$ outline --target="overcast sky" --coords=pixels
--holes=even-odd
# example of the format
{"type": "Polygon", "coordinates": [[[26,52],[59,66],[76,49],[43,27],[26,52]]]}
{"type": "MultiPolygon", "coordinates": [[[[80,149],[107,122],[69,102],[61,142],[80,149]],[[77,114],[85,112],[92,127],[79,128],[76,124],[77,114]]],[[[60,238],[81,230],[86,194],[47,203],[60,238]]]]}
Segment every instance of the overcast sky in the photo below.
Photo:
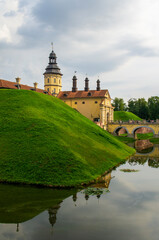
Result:
{"type": "Polygon", "coordinates": [[[35,81],[39,82],[39,87],[43,89],[43,74],[48,63],[48,57],[51,50],[51,42],[54,42],[54,50],[57,56],[57,61],[63,75],[63,90],[71,90],[74,71],[77,71],[78,83],[78,89],[84,89],[84,80],[87,74],[90,81],[90,88],[95,90],[98,75],[101,81],[101,88],[109,90],[111,97],[121,97],[126,100],[132,97],[138,98],[141,97],[159,96],[159,0],[50,0],[0,0],[0,79],[13,81],[18,76],[22,78],[22,83],[32,86],[35,81]]]}

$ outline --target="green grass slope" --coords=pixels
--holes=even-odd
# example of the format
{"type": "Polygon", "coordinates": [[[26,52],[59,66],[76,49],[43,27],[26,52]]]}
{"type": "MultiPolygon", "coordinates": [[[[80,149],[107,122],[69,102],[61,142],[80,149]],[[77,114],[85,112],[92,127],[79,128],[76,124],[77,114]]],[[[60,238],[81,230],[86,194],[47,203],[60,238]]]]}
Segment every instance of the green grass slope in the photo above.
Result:
{"type": "Polygon", "coordinates": [[[25,183],[32,184],[40,184],[57,186],[62,185],[67,186],[79,184],[83,182],[87,182],[98,177],[98,176],[124,159],[134,152],[134,150],[125,145],[76,111],[68,106],[60,100],[51,96],[46,95],[31,91],[19,90],[0,90],[0,181],[25,183]]]}
{"type": "Polygon", "coordinates": [[[121,121],[136,120],[142,120],[142,119],[138,117],[138,116],[130,112],[122,111],[114,111],[114,121],[121,120],[121,121]]]}

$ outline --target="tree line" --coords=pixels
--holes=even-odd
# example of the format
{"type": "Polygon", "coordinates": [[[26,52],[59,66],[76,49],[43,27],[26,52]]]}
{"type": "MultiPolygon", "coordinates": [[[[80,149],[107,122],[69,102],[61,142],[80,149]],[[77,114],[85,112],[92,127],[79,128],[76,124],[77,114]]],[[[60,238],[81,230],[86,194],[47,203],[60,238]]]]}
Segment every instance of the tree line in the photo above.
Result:
{"type": "Polygon", "coordinates": [[[159,119],[159,97],[157,96],[153,96],[155,97],[150,97],[146,102],[145,98],[141,98],[135,99],[137,98],[132,98],[128,100],[127,105],[122,98],[118,98],[116,97],[113,101],[114,110],[117,111],[126,111],[131,112],[143,119],[150,120],[154,120],[159,119]]]}

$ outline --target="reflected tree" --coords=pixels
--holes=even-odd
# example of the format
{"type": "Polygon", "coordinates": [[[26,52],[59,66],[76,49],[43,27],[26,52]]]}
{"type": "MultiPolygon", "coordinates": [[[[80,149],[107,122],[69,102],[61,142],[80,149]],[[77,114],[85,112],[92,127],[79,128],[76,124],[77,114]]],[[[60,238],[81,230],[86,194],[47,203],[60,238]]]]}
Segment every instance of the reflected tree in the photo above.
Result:
{"type": "Polygon", "coordinates": [[[155,168],[159,168],[159,158],[149,158],[148,162],[148,166],[155,168]]]}

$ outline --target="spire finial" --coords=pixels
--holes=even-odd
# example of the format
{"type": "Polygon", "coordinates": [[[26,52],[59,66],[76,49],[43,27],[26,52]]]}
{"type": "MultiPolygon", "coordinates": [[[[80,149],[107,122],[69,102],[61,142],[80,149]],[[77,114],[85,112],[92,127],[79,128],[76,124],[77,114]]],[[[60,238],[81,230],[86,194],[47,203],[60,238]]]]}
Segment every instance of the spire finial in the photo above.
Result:
{"type": "Polygon", "coordinates": [[[77,72],[78,71],[74,71],[75,76],[77,72]]]}
{"type": "Polygon", "coordinates": [[[52,52],[53,50],[53,42],[51,42],[52,48],[52,52]]]}

